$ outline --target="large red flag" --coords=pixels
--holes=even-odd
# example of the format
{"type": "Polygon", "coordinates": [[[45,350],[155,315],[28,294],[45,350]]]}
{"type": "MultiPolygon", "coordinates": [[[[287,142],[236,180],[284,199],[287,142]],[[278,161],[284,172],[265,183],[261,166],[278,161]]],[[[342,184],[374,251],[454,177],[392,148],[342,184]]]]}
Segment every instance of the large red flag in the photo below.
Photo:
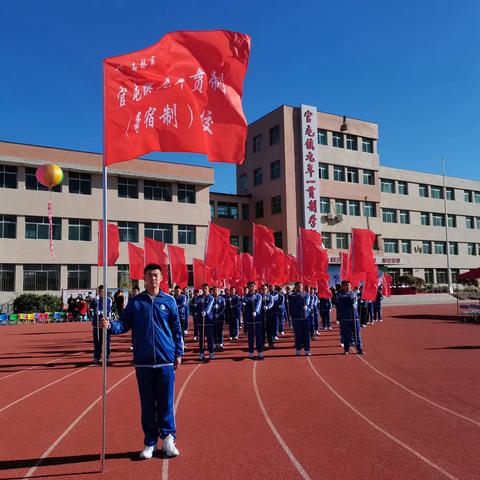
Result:
{"type": "Polygon", "coordinates": [[[302,228],[300,228],[299,242],[300,248],[300,266],[304,279],[311,281],[320,278],[323,272],[326,272],[328,265],[328,256],[327,252],[323,246],[321,233],[315,231],[302,228]]]}
{"type": "Polygon", "coordinates": [[[291,282],[295,282],[300,281],[302,280],[298,265],[297,259],[295,256],[291,255],[286,255],[285,258],[288,264],[288,281],[291,282]]]}
{"type": "Polygon", "coordinates": [[[238,253],[238,247],[232,245],[228,245],[228,247],[224,250],[223,254],[223,258],[222,279],[227,283],[225,284],[230,285],[233,276],[235,272],[236,260],[238,253]]]}
{"type": "Polygon", "coordinates": [[[367,273],[365,282],[363,286],[362,295],[362,299],[370,301],[374,301],[376,299],[378,284],[378,273],[376,269],[375,271],[367,273]]]}
{"type": "Polygon", "coordinates": [[[185,253],[183,248],[169,244],[168,247],[168,252],[170,261],[171,271],[171,278],[172,284],[180,286],[182,289],[188,285],[188,272],[186,263],[185,258],[185,253]]]}
{"type": "MultiPolygon", "coordinates": [[[[117,260],[119,256],[119,230],[117,225],[108,223],[107,226],[108,231],[107,233],[108,245],[108,249],[107,253],[108,257],[108,266],[113,266],[117,260]]],[[[103,267],[103,220],[99,220],[99,226],[98,259],[98,265],[103,267]]]]}
{"type": "Polygon", "coordinates": [[[285,255],[284,251],[280,248],[276,247],[275,250],[273,262],[269,269],[267,270],[267,274],[266,279],[269,284],[276,285],[281,285],[288,282],[288,275],[286,272],[286,265],[285,255]]]}
{"type": "Polygon", "coordinates": [[[144,250],[128,242],[129,268],[130,278],[133,280],[140,280],[144,278],[144,250]]]}
{"type": "Polygon", "coordinates": [[[212,162],[242,163],[244,159],[247,124],[242,108],[243,83],[248,63],[250,48],[250,37],[245,34],[223,30],[207,31],[179,31],[166,34],[158,43],[145,49],[104,60],[104,87],[105,161],[106,165],[133,159],[153,151],[206,153],[212,162]]]}
{"type": "Polygon", "coordinates": [[[385,297],[389,297],[391,294],[391,292],[392,276],[385,272],[384,272],[382,280],[382,293],[385,297]]]}
{"type": "Polygon", "coordinates": [[[340,252],[341,265],[340,270],[340,277],[341,281],[348,280],[350,280],[351,275],[349,270],[349,256],[348,252],[340,252]]]}
{"type": "Polygon", "coordinates": [[[376,265],[373,251],[373,247],[375,240],[375,233],[366,229],[352,229],[352,240],[350,257],[353,272],[371,272],[376,271],[376,265]]]}
{"type": "Polygon", "coordinates": [[[260,224],[254,224],[254,265],[257,273],[265,282],[266,278],[266,273],[274,261],[276,249],[274,238],[274,231],[260,224]]]}
{"type": "Polygon", "coordinates": [[[330,298],[332,297],[332,293],[330,289],[329,282],[330,277],[329,277],[328,273],[324,273],[318,280],[317,282],[318,296],[320,298],[330,298]]]}
{"type": "Polygon", "coordinates": [[[248,253],[241,253],[240,258],[242,270],[242,274],[245,285],[246,284],[251,281],[256,281],[256,275],[253,256],[248,253]]]}
{"type": "Polygon", "coordinates": [[[165,251],[165,243],[152,239],[146,236],[144,240],[145,256],[145,265],[152,263],[157,264],[161,267],[162,273],[161,290],[167,293],[169,292],[168,277],[168,257],[165,251]]]}
{"type": "Polygon", "coordinates": [[[205,264],[210,268],[212,280],[215,285],[220,286],[223,282],[225,276],[223,271],[225,267],[225,255],[227,251],[230,251],[230,230],[210,222],[208,228],[205,252],[205,264]]]}
{"type": "Polygon", "coordinates": [[[210,269],[209,267],[205,265],[203,260],[195,258],[193,258],[193,264],[194,286],[195,289],[201,289],[203,284],[205,283],[209,285],[211,284],[210,269]]]}

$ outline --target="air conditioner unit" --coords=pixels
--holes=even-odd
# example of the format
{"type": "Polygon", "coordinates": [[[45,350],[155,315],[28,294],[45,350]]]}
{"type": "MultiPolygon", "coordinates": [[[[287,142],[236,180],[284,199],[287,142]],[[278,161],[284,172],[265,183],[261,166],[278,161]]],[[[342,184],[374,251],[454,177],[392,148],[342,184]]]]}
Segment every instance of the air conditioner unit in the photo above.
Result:
{"type": "Polygon", "coordinates": [[[335,218],[335,214],[333,213],[328,213],[327,215],[327,219],[330,220],[334,220],[335,218]]]}
{"type": "Polygon", "coordinates": [[[337,217],[337,222],[342,222],[343,220],[343,214],[338,214],[337,217]]]}

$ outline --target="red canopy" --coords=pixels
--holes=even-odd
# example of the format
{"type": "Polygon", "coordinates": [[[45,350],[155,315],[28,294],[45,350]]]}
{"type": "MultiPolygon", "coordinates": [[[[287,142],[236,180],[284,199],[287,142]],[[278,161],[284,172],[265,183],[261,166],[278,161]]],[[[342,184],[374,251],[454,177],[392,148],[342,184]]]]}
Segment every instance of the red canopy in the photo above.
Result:
{"type": "Polygon", "coordinates": [[[468,271],[458,275],[457,279],[460,280],[471,280],[480,279],[480,268],[475,268],[477,269],[472,269],[468,271]]]}

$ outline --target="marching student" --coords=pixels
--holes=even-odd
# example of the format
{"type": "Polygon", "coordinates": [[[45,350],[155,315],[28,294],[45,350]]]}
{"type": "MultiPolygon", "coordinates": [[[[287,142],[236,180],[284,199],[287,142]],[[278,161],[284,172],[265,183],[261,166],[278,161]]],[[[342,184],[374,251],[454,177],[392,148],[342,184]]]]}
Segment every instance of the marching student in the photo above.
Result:
{"type": "Polygon", "coordinates": [[[258,354],[258,359],[263,359],[264,341],[264,327],[261,314],[262,308],[262,296],[258,293],[255,292],[255,283],[252,281],[247,283],[247,292],[244,297],[244,327],[246,330],[248,338],[248,348],[249,358],[254,358],[254,347],[256,347],[258,354]]]}
{"type": "Polygon", "coordinates": [[[275,340],[278,340],[278,334],[284,335],[284,327],[285,305],[285,296],[282,290],[279,286],[275,286],[274,293],[274,304],[271,311],[275,314],[275,340]]]}
{"type": "Polygon", "coordinates": [[[213,311],[214,298],[209,292],[209,288],[208,284],[203,284],[201,294],[197,296],[195,308],[196,312],[199,343],[199,360],[204,360],[204,349],[205,336],[207,339],[207,343],[209,355],[209,359],[212,360],[215,358],[214,353],[214,326],[213,311]]]}
{"type": "Polygon", "coordinates": [[[358,312],[358,299],[356,293],[351,288],[351,283],[345,279],[341,284],[341,288],[336,297],[337,318],[340,322],[341,337],[344,350],[344,354],[348,355],[352,336],[353,336],[357,351],[357,353],[363,355],[364,353],[362,346],[360,322],[358,312]]]}
{"type": "Polygon", "coordinates": [[[225,320],[225,311],[226,307],[225,302],[225,298],[219,294],[219,289],[215,286],[212,290],[214,301],[213,307],[214,325],[214,348],[218,351],[224,351],[223,340],[223,331],[225,320]]]}
{"type": "Polygon", "coordinates": [[[373,321],[376,322],[378,321],[381,322],[383,321],[382,312],[382,302],[383,298],[382,289],[382,285],[378,286],[375,302],[374,300],[373,305],[373,321]]]}
{"type": "MultiPolygon", "coordinates": [[[[98,295],[91,300],[88,311],[88,315],[92,322],[93,332],[94,353],[93,354],[93,363],[97,365],[100,363],[102,354],[103,338],[103,330],[101,327],[101,322],[104,317],[103,311],[104,307],[103,303],[104,299],[104,288],[102,284],[98,288],[98,295]]],[[[110,332],[107,332],[107,349],[106,353],[107,361],[109,361],[111,348],[110,343],[110,332]]],[[[107,295],[107,317],[110,316],[112,308],[112,298],[107,295]]]]}
{"type": "Polygon", "coordinates": [[[104,318],[101,325],[113,334],[122,334],[132,329],[134,363],[139,392],[141,408],[141,422],[144,435],[144,448],[140,455],[141,459],[150,459],[157,449],[158,436],[163,440],[162,450],[168,457],[177,456],[179,452],[175,445],[176,429],[174,414],[174,393],[175,369],[180,365],[183,354],[183,340],[179,316],[175,300],[160,290],[162,276],[161,267],[156,264],[149,264],[144,268],[145,291],[130,299],[119,320],[110,322],[104,318]]]}
{"type": "Polygon", "coordinates": [[[269,291],[268,285],[265,284],[261,286],[260,292],[262,299],[262,306],[261,311],[262,321],[264,329],[264,335],[263,339],[268,341],[270,348],[274,348],[274,339],[275,333],[274,318],[270,311],[273,306],[274,302],[273,298],[269,291]]]}
{"type": "Polygon", "coordinates": [[[230,340],[238,340],[239,331],[240,319],[242,308],[242,301],[241,296],[237,295],[235,287],[231,287],[228,293],[225,298],[226,304],[226,317],[228,322],[229,328],[229,336],[230,340]]]}
{"type": "Polygon", "coordinates": [[[189,313],[192,317],[193,323],[193,340],[196,341],[198,340],[198,325],[197,321],[196,304],[197,298],[199,294],[198,288],[193,291],[193,294],[189,300],[189,313]]]}
{"type": "Polygon", "coordinates": [[[311,355],[310,348],[310,330],[308,317],[309,315],[310,295],[303,291],[303,287],[302,282],[297,281],[293,292],[290,296],[289,301],[290,315],[291,315],[295,338],[295,347],[297,356],[301,355],[302,348],[304,349],[304,353],[307,357],[311,355]]]}
{"type": "Polygon", "coordinates": [[[188,297],[181,292],[180,286],[176,285],[174,288],[174,296],[177,306],[180,320],[182,328],[182,334],[184,338],[188,330],[188,316],[189,316],[188,297]]]}
{"type": "Polygon", "coordinates": [[[319,297],[319,309],[320,315],[322,322],[322,326],[323,330],[332,330],[331,325],[331,317],[330,315],[332,307],[332,302],[330,298],[325,298],[319,297]]]}

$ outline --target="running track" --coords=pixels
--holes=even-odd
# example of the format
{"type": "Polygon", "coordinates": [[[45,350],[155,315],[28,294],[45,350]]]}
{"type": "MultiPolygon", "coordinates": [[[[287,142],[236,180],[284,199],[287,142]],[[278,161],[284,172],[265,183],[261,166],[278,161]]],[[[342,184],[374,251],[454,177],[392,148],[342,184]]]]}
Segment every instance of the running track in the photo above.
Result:
{"type": "Polygon", "coordinates": [[[480,479],[480,326],[456,322],[454,305],[385,307],[385,322],[362,330],[366,356],[341,355],[336,324],[333,332],[323,333],[313,344],[312,357],[294,357],[291,332],[281,338],[275,350],[267,352],[263,362],[246,359],[245,341],[228,345],[215,361],[199,365],[194,346],[189,339],[187,355],[177,374],[177,425],[181,457],[165,461],[160,454],[148,462],[135,460],[143,440],[139,422],[139,405],[127,334],[113,338],[112,365],[108,370],[108,407],[107,470],[100,475],[101,369],[90,365],[92,348],[89,324],[64,324],[0,327],[0,479],[51,478],[189,480],[203,478],[234,479],[480,479]]]}

